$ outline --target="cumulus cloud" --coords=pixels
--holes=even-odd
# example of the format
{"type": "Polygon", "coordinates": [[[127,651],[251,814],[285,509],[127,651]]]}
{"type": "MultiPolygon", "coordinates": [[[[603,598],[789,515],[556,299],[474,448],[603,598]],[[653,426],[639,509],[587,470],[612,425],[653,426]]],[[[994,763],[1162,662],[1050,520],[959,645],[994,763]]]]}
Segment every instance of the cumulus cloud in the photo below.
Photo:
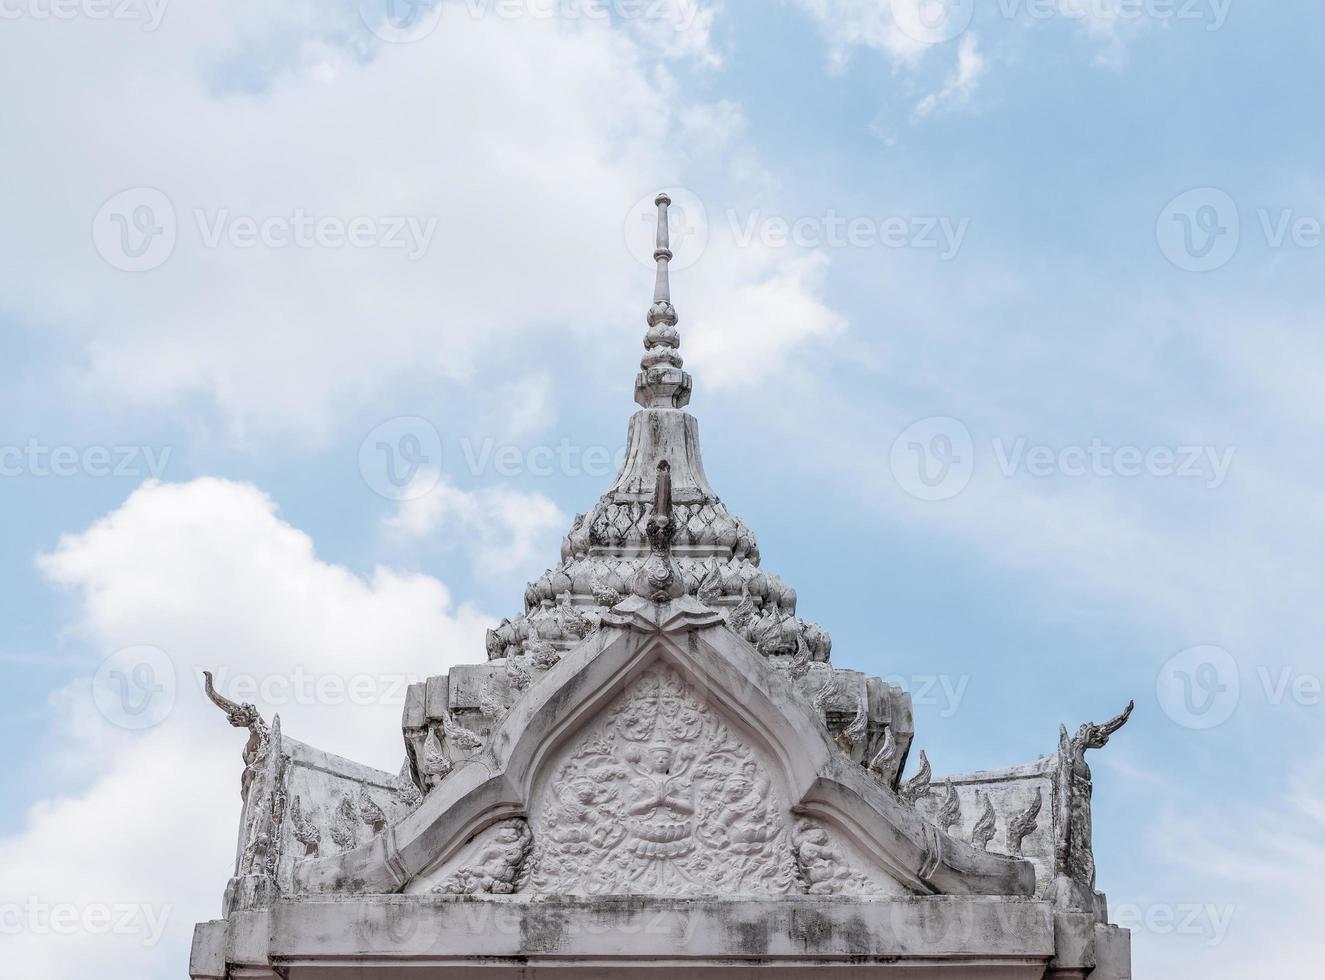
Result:
{"type": "Polygon", "coordinates": [[[32,751],[87,774],[86,789],[31,806],[21,830],[0,841],[0,866],[5,867],[7,928],[17,916],[24,928],[6,938],[6,965],[17,975],[76,980],[93,975],[178,977],[184,966],[193,922],[219,915],[220,891],[230,871],[239,810],[240,752],[244,739],[201,694],[200,671],[212,669],[222,690],[281,715],[286,734],[392,772],[404,758],[399,726],[404,684],[480,656],[488,619],[469,607],[456,607],[444,585],[432,578],[377,569],[367,579],[318,558],[309,536],[279,519],[274,502],[250,485],[204,478],[186,484],[148,484],[83,532],[68,535],[39,562],[46,577],[70,591],[76,613],[72,629],[89,648],[103,652],[146,643],[163,651],[177,680],[177,696],[162,722],[143,731],[126,731],[98,712],[95,685],[84,677],[54,698],[57,737],[32,751]],[[137,910],[129,931],[105,931],[98,926],[101,908],[137,910]],[[50,909],[68,908],[74,925],[50,928],[50,909]]]}
{"type": "Polygon", "coordinates": [[[479,575],[496,576],[516,571],[541,555],[556,555],[559,538],[569,529],[570,519],[544,494],[521,492],[500,485],[468,491],[455,487],[433,470],[416,476],[417,493],[407,491],[394,512],[382,521],[387,532],[410,540],[443,535],[449,543],[465,547],[479,575]]]}
{"type": "MultiPolygon", "coordinates": [[[[710,4],[662,5],[681,19],[660,24],[497,14],[498,5],[446,3],[436,29],[409,44],[380,41],[358,18],[358,3],[300,0],[275,6],[250,0],[196,0],[148,32],[133,22],[13,20],[0,37],[0,64],[10,177],[0,189],[7,226],[24,229],[0,243],[0,307],[20,322],[70,334],[80,355],[71,374],[90,398],[149,409],[200,398],[215,405],[234,441],[293,434],[315,442],[329,437],[339,421],[404,380],[466,379],[508,353],[514,339],[566,324],[591,335],[619,328],[618,311],[638,307],[647,285],[621,239],[622,218],[651,185],[692,165],[698,153],[729,153],[733,106],[704,107],[682,95],[671,70],[676,58],[709,60],[710,4]]],[[[701,274],[734,289],[756,288],[760,273],[734,280],[715,269],[701,274]]]]}

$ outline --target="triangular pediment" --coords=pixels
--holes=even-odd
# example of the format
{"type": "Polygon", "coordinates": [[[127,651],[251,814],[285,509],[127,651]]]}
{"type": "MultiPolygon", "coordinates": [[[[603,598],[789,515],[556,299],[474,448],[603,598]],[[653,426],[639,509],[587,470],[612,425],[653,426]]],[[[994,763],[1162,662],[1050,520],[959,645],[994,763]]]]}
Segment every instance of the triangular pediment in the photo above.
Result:
{"type": "Polygon", "coordinates": [[[301,863],[295,870],[295,890],[546,896],[644,895],[665,897],[783,895],[1027,894],[1030,866],[947,839],[840,751],[797,689],[724,623],[668,627],[665,607],[654,621],[596,631],[530,688],[496,727],[482,753],[456,768],[417,810],[365,849],[301,863]]]}

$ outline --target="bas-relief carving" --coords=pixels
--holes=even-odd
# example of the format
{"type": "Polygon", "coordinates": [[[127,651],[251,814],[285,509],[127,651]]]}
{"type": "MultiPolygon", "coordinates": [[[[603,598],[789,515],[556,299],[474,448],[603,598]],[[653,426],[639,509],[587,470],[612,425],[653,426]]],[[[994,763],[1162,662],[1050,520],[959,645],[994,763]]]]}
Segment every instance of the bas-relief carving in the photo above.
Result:
{"type": "Polygon", "coordinates": [[[533,841],[528,823],[522,817],[501,822],[472,841],[458,863],[458,869],[446,876],[442,883],[431,890],[438,894],[471,895],[483,894],[496,895],[512,894],[520,889],[524,882],[533,841]]]}
{"type": "Polygon", "coordinates": [[[892,880],[874,880],[859,870],[862,862],[833,839],[829,830],[808,821],[794,823],[764,763],[673,669],[657,666],[642,673],[599,719],[591,723],[558,761],[531,810],[535,846],[529,885],[533,892],[573,895],[632,894],[668,895],[828,893],[897,894],[905,891],[892,880]]]}

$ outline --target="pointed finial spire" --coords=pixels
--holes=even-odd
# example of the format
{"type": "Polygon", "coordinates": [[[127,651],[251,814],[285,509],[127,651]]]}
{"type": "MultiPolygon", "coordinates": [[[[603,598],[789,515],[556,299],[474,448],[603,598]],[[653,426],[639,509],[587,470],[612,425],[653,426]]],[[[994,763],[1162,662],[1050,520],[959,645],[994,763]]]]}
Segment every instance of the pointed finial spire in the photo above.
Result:
{"type": "Polygon", "coordinates": [[[668,214],[671,198],[665,193],[660,193],[655,200],[658,212],[654,257],[657,267],[654,295],[647,319],[649,328],[644,341],[646,352],[641,361],[641,371],[636,380],[636,402],[646,408],[681,408],[688,404],[692,385],[690,376],[682,370],[683,362],[679,354],[680,338],[676,328],[678,317],[671,301],[669,264],[673,257],[670,245],[668,214]]]}
{"type": "MultiPolygon", "coordinates": [[[[656,280],[653,301],[647,318],[650,329],[662,323],[674,328],[679,320],[671,302],[669,270],[669,264],[673,257],[670,247],[668,216],[668,209],[671,203],[670,197],[665,192],[659,194],[655,201],[658,211],[654,257],[656,265],[656,280]]],[[[673,346],[679,346],[679,337],[673,346]]]]}

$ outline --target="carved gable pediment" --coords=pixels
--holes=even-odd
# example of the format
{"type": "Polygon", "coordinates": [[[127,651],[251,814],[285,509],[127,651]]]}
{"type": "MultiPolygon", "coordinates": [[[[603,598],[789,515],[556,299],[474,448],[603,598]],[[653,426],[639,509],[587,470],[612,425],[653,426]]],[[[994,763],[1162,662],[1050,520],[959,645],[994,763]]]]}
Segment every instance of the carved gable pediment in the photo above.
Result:
{"type": "Polygon", "coordinates": [[[455,768],[412,814],[368,846],[342,855],[302,862],[294,869],[294,888],[305,894],[333,891],[506,895],[778,896],[782,895],[1029,894],[1030,866],[949,841],[850,758],[828,734],[805,696],[724,624],[678,630],[605,629],[587,639],[524,693],[475,755],[455,768]]]}
{"type": "Polygon", "coordinates": [[[824,890],[898,894],[906,891],[893,881],[861,875],[845,854],[801,840],[815,828],[799,828],[767,759],[739,738],[716,707],[674,667],[661,660],[643,672],[551,762],[551,771],[537,789],[529,817],[536,842],[528,882],[530,892],[563,895],[644,894],[688,897],[713,894],[782,895],[806,892],[809,873],[824,890]],[[803,849],[814,852],[813,867],[804,868],[797,858],[803,849]]]}

